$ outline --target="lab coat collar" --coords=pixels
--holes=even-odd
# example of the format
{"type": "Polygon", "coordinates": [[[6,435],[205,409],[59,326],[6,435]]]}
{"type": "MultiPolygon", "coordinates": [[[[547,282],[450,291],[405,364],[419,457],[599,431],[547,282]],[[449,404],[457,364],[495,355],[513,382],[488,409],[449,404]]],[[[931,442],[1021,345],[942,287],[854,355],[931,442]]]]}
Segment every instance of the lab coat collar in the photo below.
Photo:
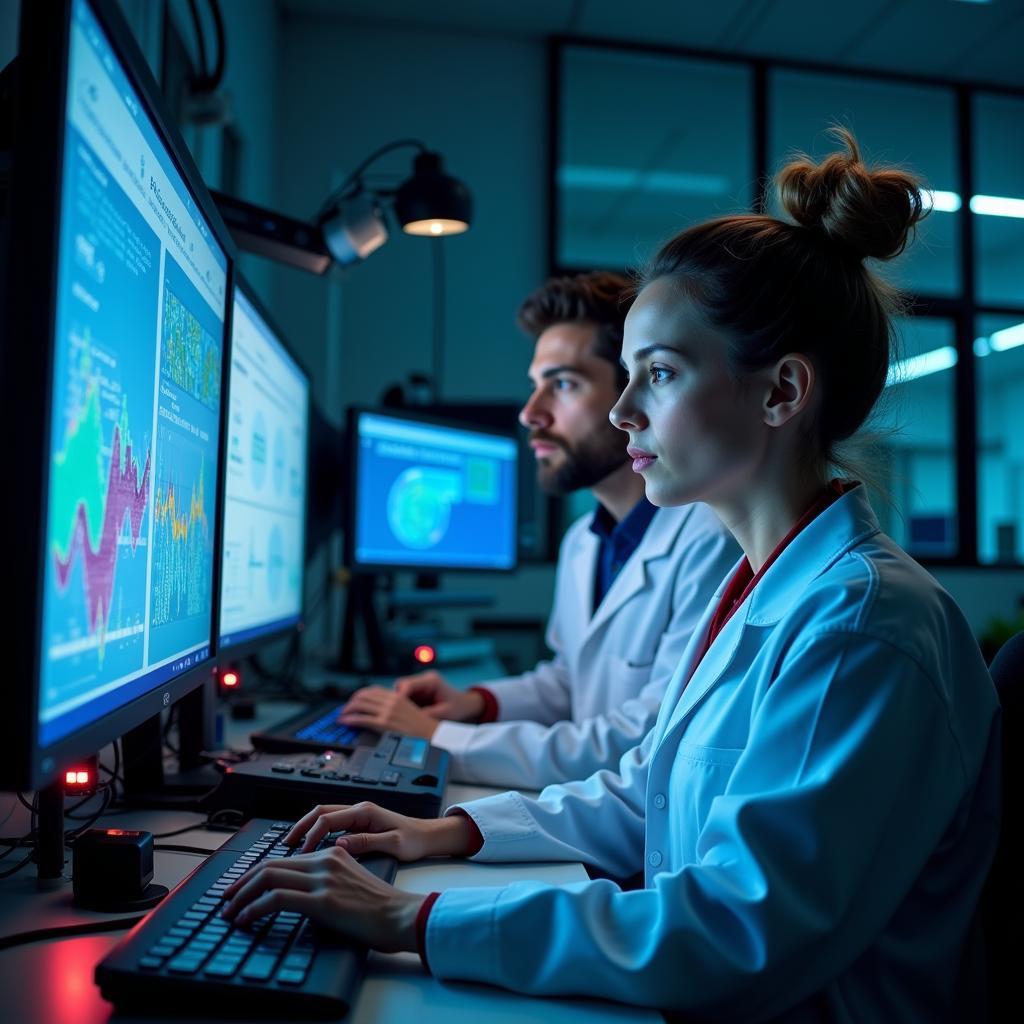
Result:
{"type": "Polygon", "coordinates": [[[789,544],[769,568],[748,599],[745,620],[750,625],[772,625],[780,620],[792,607],[806,588],[854,546],[880,531],[879,523],[870,505],[865,486],[860,484],[841,496],[809,523],[789,544]]]}
{"type": "MultiPolygon", "coordinates": [[[[714,612],[714,603],[707,611],[692,637],[678,669],[667,689],[665,702],[673,708],[667,715],[662,738],[680,725],[721,678],[734,656],[744,631],[749,627],[768,627],[774,625],[791,609],[811,583],[853,547],[881,530],[862,485],[846,493],[829,506],[796,536],[770,567],[741,607],[727,623],[694,670],[693,662],[702,646],[714,612]]],[[[725,583],[716,596],[721,597],[725,583]]]]}
{"type": "MultiPolygon", "coordinates": [[[[669,554],[683,526],[692,514],[693,508],[692,504],[674,515],[672,511],[658,510],[649,524],[639,545],[612,583],[588,625],[588,633],[595,631],[624,604],[646,584],[646,564],[669,554]]],[[[592,542],[586,545],[588,568],[578,576],[585,588],[583,592],[585,600],[590,600],[593,593],[593,585],[597,547],[597,538],[587,530],[587,539],[592,542]]]]}

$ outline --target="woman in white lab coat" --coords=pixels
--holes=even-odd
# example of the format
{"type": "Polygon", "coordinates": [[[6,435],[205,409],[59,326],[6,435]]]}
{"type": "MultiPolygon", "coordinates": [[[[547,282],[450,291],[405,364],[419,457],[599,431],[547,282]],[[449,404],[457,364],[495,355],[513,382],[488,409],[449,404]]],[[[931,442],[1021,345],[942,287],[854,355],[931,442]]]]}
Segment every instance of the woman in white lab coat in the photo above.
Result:
{"type": "Polygon", "coordinates": [[[371,806],[316,809],[292,830],[310,849],[329,829],[349,829],[340,846],[257,871],[236,883],[227,913],[243,921],[277,908],[297,909],[383,950],[416,949],[439,977],[482,981],[537,995],[588,995],[705,1018],[737,1020],[934,1022],[953,1018],[974,906],[997,840],[996,697],[972,633],[952,599],[879,528],[861,484],[832,480],[836,445],[860,428],[884,387],[889,366],[891,295],[862,261],[899,254],[923,209],[916,182],[904,172],[868,170],[845,133],[846,150],[817,165],[802,160],[780,173],[780,200],[795,224],[760,215],[723,218],[686,230],[666,244],[646,271],[627,321],[623,354],[631,379],[614,411],[654,504],[707,501],[735,534],[746,556],[716,596],[669,686],[656,728],[612,771],[544,790],[537,800],[507,793],[452,809],[439,821],[415,821],[371,806]],[[528,883],[423,896],[394,890],[369,875],[348,855],[375,849],[409,859],[445,853],[495,861],[584,860],[619,878],[644,869],[646,888],[626,892],[604,879],[562,888],[528,883]]]}

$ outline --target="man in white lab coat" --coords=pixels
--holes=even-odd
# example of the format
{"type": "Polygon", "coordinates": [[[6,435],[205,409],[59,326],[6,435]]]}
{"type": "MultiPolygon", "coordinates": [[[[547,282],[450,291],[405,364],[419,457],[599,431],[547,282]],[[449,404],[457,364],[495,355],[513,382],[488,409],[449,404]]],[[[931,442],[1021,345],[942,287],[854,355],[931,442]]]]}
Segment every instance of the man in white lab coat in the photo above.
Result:
{"type": "Polygon", "coordinates": [[[523,302],[517,319],[536,344],[529,372],[533,390],[520,415],[536,457],[540,484],[558,496],[588,488],[599,502],[596,510],[573,523],[561,544],[547,641],[555,656],[526,672],[461,691],[434,671],[399,679],[394,690],[378,687],[362,689],[348,703],[341,720],[350,725],[426,737],[452,754],[453,777],[469,782],[530,789],[585,777],[602,768],[611,767],[653,727],[666,685],[715,590],[739,557],[738,547],[714,514],[703,504],[657,509],[644,498],[643,477],[634,472],[621,435],[607,418],[627,380],[620,362],[623,323],[632,295],[631,283],[620,275],[600,272],[551,280],[523,302]]]}

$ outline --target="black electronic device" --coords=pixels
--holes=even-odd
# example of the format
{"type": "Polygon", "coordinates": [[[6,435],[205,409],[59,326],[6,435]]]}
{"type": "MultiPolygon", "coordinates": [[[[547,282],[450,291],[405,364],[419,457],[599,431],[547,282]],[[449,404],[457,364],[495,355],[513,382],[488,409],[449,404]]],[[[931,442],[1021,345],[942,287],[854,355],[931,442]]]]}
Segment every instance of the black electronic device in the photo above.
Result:
{"type": "Polygon", "coordinates": [[[84,909],[117,912],[145,909],[154,906],[167,895],[167,887],[152,883],[154,871],[154,851],[153,834],[147,831],[115,828],[92,828],[76,838],[73,849],[73,889],[75,905],[84,909]]]}
{"type": "MultiPolygon", "coordinates": [[[[121,1007],[151,1014],[155,1008],[207,1013],[221,1007],[227,1014],[279,1014],[296,1020],[304,1016],[342,1017],[351,1008],[362,976],[366,950],[312,924],[297,912],[278,911],[243,929],[233,926],[222,917],[223,893],[231,883],[259,862],[290,857],[299,851],[283,842],[291,823],[254,819],[217,849],[170,894],[159,907],[129,933],[96,967],[95,978],[103,997],[121,1007]]],[[[375,854],[360,859],[369,871],[391,883],[398,867],[393,858],[375,854]]]]}
{"type": "Polygon", "coordinates": [[[440,814],[451,756],[422,738],[383,733],[372,743],[361,744],[349,751],[331,751],[285,755],[266,753],[227,768],[220,786],[203,805],[211,809],[230,808],[263,816],[301,817],[317,804],[350,804],[365,800],[412,817],[435,818],[440,814]]]}
{"type": "Polygon", "coordinates": [[[0,722],[0,789],[39,789],[71,763],[155,716],[210,678],[213,664],[221,420],[234,268],[234,246],[115,0],[55,0],[22,5],[11,152],[3,155],[10,191],[1,207],[11,258],[5,262],[0,355],[0,425],[11,443],[5,455],[8,478],[17,481],[18,500],[5,503],[0,519],[11,544],[6,568],[20,590],[5,612],[5,671],[12,682],[0,722]]]}
{"type": "Polygon", "coordinates": [[[281,753],[312,752],[320,753],[331,750],[351,751],[361,744],[376,744],[377,734],[345,725],[338,720],[346,705],[331,701],[313,706],[269,728],[250,735],[250,741],[256,750],[281,753]]]}

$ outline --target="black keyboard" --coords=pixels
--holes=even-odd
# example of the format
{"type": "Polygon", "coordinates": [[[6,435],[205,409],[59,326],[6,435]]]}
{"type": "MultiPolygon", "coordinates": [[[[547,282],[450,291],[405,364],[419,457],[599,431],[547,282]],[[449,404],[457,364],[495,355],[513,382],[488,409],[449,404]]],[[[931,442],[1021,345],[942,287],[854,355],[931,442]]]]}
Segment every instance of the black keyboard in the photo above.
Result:
{"type": "MultiPolygon", "coordinates": [[[[214,852],[178,886],[98,964],[94,976],[104,998],[119,1006],[154,1011],[167,1007],[209,1010],[220,1005],[235,1013],[342,1016],[350,1009],[360,981],[367,951],[318,926],[298,913],[280,911],[240,929],[221,917],[224,890],[251,867],[264,860],[290,857],[299,851],[282,843],[292,824],[255,818],[214,852]]],[[[393,881],[398,863],[392,857],[373,855],[361,859],[364,866],[386,881],[393,881]]],[[[320,846],[334,841],[331,835],[320,846]]]]}
{"type": "Polygon", "coordinates": [[[253,733],[250,738],[253,745],[258,750],[283,753],[304,751],[320,753],[330,750],[353,750],[362,745],[374,745],[377,740],[377,734],[361,729],[355,729],[339,722],[338,718],[344,707],[343,703],[331,702],[326,704],[322,703],[290,717],[266,730],[253,733]]]}
{"type": "Polygon", "coordinates": [[[335,747],[351,748],[356,746],[362,731],[338,722],[338,718],[345,705],[329,708],[327,713],[295,731],[295,738],[335,747]]]}

